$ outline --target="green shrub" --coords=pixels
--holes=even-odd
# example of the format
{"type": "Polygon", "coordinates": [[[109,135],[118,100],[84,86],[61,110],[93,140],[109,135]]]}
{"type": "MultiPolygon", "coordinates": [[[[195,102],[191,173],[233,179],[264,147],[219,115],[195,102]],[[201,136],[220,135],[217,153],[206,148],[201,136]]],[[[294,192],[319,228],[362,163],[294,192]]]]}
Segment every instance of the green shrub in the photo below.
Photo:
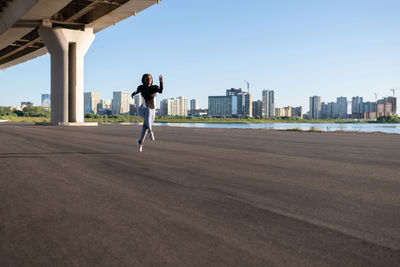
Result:
{"type": "Polygon", "coordinates": [[[378,124],[379,123],[400,123],[400,117],[394,116],[382,116],[377,119],[378,124]]]}

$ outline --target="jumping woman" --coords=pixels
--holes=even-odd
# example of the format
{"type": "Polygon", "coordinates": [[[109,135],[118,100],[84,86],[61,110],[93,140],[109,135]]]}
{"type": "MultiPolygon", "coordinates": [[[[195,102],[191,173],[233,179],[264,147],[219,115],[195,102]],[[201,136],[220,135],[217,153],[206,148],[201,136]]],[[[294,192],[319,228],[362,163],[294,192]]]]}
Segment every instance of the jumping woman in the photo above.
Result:
{"type": "Polygon", "coordinates": [[[138,86],[137,90],[131,94],[132,99],[136,95],[140,93],[144,100],[142,104],[139,109],[140,115],[144,117],[144,122],[143,124],[141,136],[139,140],[137,140],[137,147],[139,152],[142,152],[143,144],[147,134],[151,140],[154,142],[155,138],[152,127],[154,122],[156,110],[155,112],[155,106],[154,99],[157,93],[163,93],[163,79],[162,75],[159,75],[160,86],[153,85],[153,77],[149,74],[144,74],[142,77],[142,85],[138,86]]]}

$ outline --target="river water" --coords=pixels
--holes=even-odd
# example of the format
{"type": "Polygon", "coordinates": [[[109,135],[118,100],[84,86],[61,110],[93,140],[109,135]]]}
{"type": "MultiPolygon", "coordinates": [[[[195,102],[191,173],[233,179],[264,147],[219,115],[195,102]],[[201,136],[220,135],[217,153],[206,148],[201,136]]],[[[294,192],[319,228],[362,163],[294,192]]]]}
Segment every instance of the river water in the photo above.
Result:
{"type": "MultiPolygon", "coordinates": [[[[184,127],[199,128],[236,128],[247,129],[245,128],[254,129],[268,129],[285,130],[298,128],[305,131],[309,130],[313,127],[325,132],[338,131],[363,132],[379,132],[396,134],[400,134],[400,124],[389,124],[367,123],[342,123],[344,124],[336,123],[276,123],[254,124],[226,123],[155,123],[156,126],[184,127]]],[[[137,123],[122,123],[128,125],[137,125],[137,123]]]]}

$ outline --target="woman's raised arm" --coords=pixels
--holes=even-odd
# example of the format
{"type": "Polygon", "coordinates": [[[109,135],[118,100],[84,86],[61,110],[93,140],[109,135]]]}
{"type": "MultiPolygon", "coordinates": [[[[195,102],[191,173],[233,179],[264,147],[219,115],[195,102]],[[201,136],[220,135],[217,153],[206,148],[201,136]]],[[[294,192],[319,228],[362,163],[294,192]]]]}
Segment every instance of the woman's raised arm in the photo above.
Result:
{"type": "Polygon", "coordinates": [[[163,92],[163,77],[160,73],[159,78],[159,80],[160,84],[158,92],[161,93],[163,92]]]}

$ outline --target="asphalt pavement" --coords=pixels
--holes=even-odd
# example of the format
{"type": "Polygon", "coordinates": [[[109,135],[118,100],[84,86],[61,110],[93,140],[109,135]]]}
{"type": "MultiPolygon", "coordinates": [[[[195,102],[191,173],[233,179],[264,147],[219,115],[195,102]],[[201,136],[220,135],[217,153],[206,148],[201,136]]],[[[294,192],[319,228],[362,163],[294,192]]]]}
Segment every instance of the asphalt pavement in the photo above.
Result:
{"type": "Polygon", "coordinates": [[[155,127],[155,141],[146,140],[141,154],[136,149],[136,140],[140,133],[140,126],[114,125],[102,125],[98,127],[59,127],[1,123],[0,128],[0,266],[400,266],[400,135],[382,134],[295,132],[258,129],[218,129],[155,127]]]}

